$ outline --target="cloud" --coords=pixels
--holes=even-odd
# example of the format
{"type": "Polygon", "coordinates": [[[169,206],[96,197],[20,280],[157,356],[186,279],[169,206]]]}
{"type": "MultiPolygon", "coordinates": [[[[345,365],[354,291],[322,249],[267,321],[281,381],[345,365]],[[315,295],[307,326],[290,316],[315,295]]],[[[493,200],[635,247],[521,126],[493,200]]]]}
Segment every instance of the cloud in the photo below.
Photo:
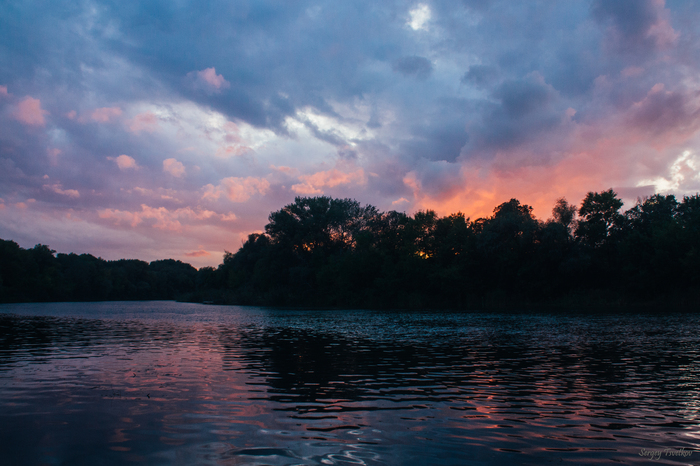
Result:
{"type": "Polygon", "coordinates": [[[409,11],[409,15],[410,19],[406,24],[414,30],[423,30],[427,29],[427,24],[431,17],[431,11],[429,6],[425,4],[419,4],[409,11]]]}
{"type": "Polygon", "coordinates": [[[185,253],[186,258],[187,257],[205,257],[212,256],[210,255],[212,254],[207,251],[203,250],[199,250],[185,253]]]}
{"type": "Polygon", "coordinates": [[[656,83],[643,99],[632,106],[630,114],[630,122],[633,127],[647,134],[659,135],[671,131],[677,134],[685,133],[688,137],[697,131],[700,123],[700,97],[697,92],[667,91],[662,83],[656,83]]]}
{"type": "Polygon", "coordinates": [[[173,158],[170,158],[163,161],[163,171],[175,177],[181,178],[180,177],[184,176],[186,170],[184,165],[180,162],[173,158]]]}
{"type": "Polygon", "coordinates": [[[50,185],[43,185],[43,189],[51,191],[57,194],[71,198],[80,198],[80,192],[74,189],[63,190],[62,184],[58,182],[50,185]]]}
{"type": "Polygon", "coordinates": [[[7,86],[3,85],[0,85],[0,98],[4,98],[9,97],[7,86]]]}
{"type": "Polygon", "coordinates": [[[494,83],[498,76],[498,72],[495,67],[486,65],[472,65],[464,75],[462,76],[461,81],[463,84],[467,84],[471,83],[480,86],[486,86],[494,83]]]}
{"type": "Polygon", "coordinates": [[[112,119],[121,116],[122,112],[121,108],[117,107],[105,107],[101,108],[98,108],[93,111],[90,117],[95,121],[103,123],[109,122],[112,119]]]}
{"type": "Polygon", "coordinates": [[[427,79],[433,69],[432,63],[427,58],[418,56],[407,56],[401,58],[394,64],[393,69],[407,77],[414,77],[418,79],[427,79]]]}
{"type": "Polygon", "coordinates": [[[128,130],[134,133],[145,132],[152,133],[158,129],[158,118],[154,113],[150,112],[144,112],[146,113],[137,114],[133,119],[128,122],[128,130]]]}
{"type": "Polygon", "coordinates": [[[60,149],[56,148],[47,148],[47,156],[50,163],[50,164],[54,166],[58,164],[58,157],[62,152],[60,149]]]}
{"type": "Polygon", "coordinates": [[[533,73],[522,79],[505,81],[495,88],[491,95],[494,100],[483,103],[480,114],[481,122],[476,121],[466,127],[471,140],[463,150],[463,156],[478,153],[493,155],[495,151],[506,149],[520,144],[533,143],[545,133],[556,134],[557,128],[561,128],[560,135],[566,135],[566,129],[563,125],[567,110],[554,105],[560,98],[552,86],[546,83],[538,73],[533,73]]]}
{"type": "Polygon", "coordinates": [[[295,193],[303,195],[315,195],[323,193],[324,188],[332,188],[340,185],[353,184],[362,184],[366,183],[365,171],[361,168],[352,172],[344,172],[334,168],[330,170],[317,172],[310,175],[303,175],[298,178],[301,183],[293,185],[290,189],[295,193]]]}
{"type": "Polygon", "coordinates": [[[653,186],[653,192],[676,193],[697,193],[700,189],[700,157],[690,150],[686,150],[675,159],[668,168],[668,173],[653,179],[647,179],[641,180],[636,184],[640,187],[644,187],[653,186]]]}
{"type": "Polygon", "coordinates": [[[219,147],[216,151],[216,156],[221,158],[225,158],[241,156],[247,154],[252,150],[248,147],[243,145],[227,145],[229,146],[219,147]]]}
{"type": "Polygon", "coordinates": [[[610,26],[609,37],[612,47],[622,51],[639,51],[663,48],[673,45],[677,41],[679,34],[671,26],[668,19],[668,13],[664,8],[664,0],[619,0],[615,1],[595,0],[591,6],[594,18],[601,22],[610,26]]]}
{"type": "Polygon", "coordinates": [[[115,225],[124,226],[136,227],[143,222],[149,221],[148,224],[153,228],[161,230],[177,231],[181,231],[183,228],[182,222],[190,223],[193,221],[200,221],[209,219],[217,216],[215,212],[204,209],[195,209],[187,207],[170,210],[165,207],[154,208],[142,203],[140,211],[128,211],[108,208],[99,210],[98,213],[99,218],[106,220],[111,220],[115,225]]]}
{"type": "Polygon", "coordinates": [[[463,187],[462,178],[460,174],[461,165],[441,160],[439,161],[426,161],[414,170],[407,173],[403,179],[403,184],[412,191],[414,199],[419,201],[423,198],[427,196],[437,201],[453,197],[458,190],[463,187]]]}
{"type": "Polygon", "coordinates": [[[493,95],[497,99],[501,100],[502,108],[509,117],[514,118],[520,118],[529,114],[545,106],[550,100],[552,96],[552,92],[550,88],[540,80],[534,79],[527,79],[525,80],[511,80],[505,82],[497,88],[493,95]]]}
{"type": "Polygon", "coordinates": [[[187,74],[187,78],[195,89],[202,90],[208,93],[220,93],[222,89],[226,89],[230,87],[230,83],[220,74],[216,74],[216,68],[212,67],[199,71],[194,71],[187,74]]]}
{"type": "Polygon", "coordinates": [[[640,67],[636,66],[629,66],[622,70],[620,73],[623,77],[627,78],[641,75],[644,71],[644,69],[640,67]]]}
{"type": "Polygon", "coordinates": [[[206,185],[203,189],[202,199],[207,200],[217,200],[224,194],[231,202],[244,202],[250,199],[255,194],[265,195],[270,188],[270,184],[266,179],[253,177],[250,176],[245,178],[235,177],[228,177],[221,180],[217,186],[210,184],[206,185]]]}
{"type": "Polygon", "coordinates": [[[298,170],[294,168],[287,166],[276,166],[273,164],[271,164],[270,167],[273,170],[289,175],[296,175],[298,172],[298,170]]]}
{"type": "Polygon", "coordinates": [[[134,158],[124,154],[122,154],[115,158],[111,157],[107,157],[108,160],[113,160],[117,165],[119,169],[123,171],[129,169],[134,169],[139,168],[134,158]]]}
{"type": "Polygon", "coordinates": [[[17,104],[12,116],[17,120],[24,124],[32,126],[45,126],[45,120],[44,116],[49,114],[49,112],[41,108],[41,104],[40,100],[27,96],[17,104]]]}

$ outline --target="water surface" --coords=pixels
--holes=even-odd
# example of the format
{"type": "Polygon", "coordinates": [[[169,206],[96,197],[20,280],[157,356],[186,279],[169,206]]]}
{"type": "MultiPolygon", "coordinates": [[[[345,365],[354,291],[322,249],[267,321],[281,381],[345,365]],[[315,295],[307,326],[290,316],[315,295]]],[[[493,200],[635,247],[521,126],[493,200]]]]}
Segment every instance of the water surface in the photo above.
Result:
{"type": "Polygon", "coordinates": [[[695,464],[700,462],[700,331],[700,317],[687,313],[613,314],[489,313],[283,310],[229,306],[209,306],[169,302],[18,304],[0,306],[0,462],[4,464],[128,464],[295,465],[299,464],[378,465],[584,464],[601,463],[695,464]],[[643,454],[661,450],[655,461],[643,454]],[[668,456],[683,449],[686,456],[668,456]]]}

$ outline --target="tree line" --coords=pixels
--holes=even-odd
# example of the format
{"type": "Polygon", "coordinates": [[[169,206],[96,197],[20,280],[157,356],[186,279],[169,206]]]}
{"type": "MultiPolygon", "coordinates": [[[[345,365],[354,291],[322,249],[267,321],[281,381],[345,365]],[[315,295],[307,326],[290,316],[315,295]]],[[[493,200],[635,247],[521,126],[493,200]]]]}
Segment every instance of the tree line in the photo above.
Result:
{"type": "Polygon", "coordinates": [[[171,259],[149,262],[126,259],[109,261],[86,254],[58,254],[47,246],[39,244],[30,249],[23,249],[14,241],[0,240],[0,302],[36,302],[176,299],[197,289],[198,271],[191,265],[171,259]]]}
{"type": "Polygon", "coordinates": [[[238,304],[288,306],[397,308],[478,308],[532,305],[626,305],[648,303],[690,306],[700,304],[700,196],[655,195],[638,201],[634,207],[621,213],[622,202],[613,190],[588,193],[578,208],[562,198],[556,202],[549,221],[534,218],[531,207],[514,199],[496,206],[491,216],[472,220],[461,213],[441,217],[431,210],[417,212],[413,216],[394,211],[384,212],[351,199],[323,197],[297,197],[294,202],[271,214],[263,233],[251,234],[236,253],[225,252],[222,265],[197,270],[179,261],[105,261],[88,255],[56,254],[42,244],[25,251],[9,240],[0,245],[2,263],[0,300],[27,300],[38,289],[47,300],[169,299],[238,304]],[[7,273],[8,267],[23,274],[7,273]]]}

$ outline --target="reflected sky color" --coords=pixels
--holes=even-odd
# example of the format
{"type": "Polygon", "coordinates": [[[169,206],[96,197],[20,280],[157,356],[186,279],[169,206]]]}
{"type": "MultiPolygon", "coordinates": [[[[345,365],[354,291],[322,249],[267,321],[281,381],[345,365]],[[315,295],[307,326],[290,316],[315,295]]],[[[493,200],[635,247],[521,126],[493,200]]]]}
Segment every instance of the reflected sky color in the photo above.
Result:
{"type": "Polygon", "coordinates": [[[220,264],[224,250],[236,251],[247,234],[263,229],[269,213],[301,196],[351,197],[384,210],[414,211],[430,208],[443,215],[461,210],[473,218],[490,214],[495,206],[513,197],[534,206],[536,216],[546,220],[556,199],[562,196],[577,204],[589,190],[616,189],[630,208],[637,197],[655,193],[695,194],[700,188],[699,126],[700,122],[700,5],[692,1],[649,0],[534,2],[488,0],[336,3],[313,0],[281,4],[253,1],[225,2],[152,1],[142,5],[86,0],[66,5],[46,1],[2,3],[0,11],[0,236],[28,248],[41,241],[62,252],[91,253],[105,258],[180,259],[198,266],[220,264]]]}
{"type": "Polygon", "coordinates": [[[11,464],[256,464],[455,464],[587,464],[612,461],[641,465],[640,450],[687,449],[692,457],[660,457],[659,464],[692,464],[700,446],[697,394],[699,363],[698,316],[689,314],[578,315],[344,311],[291,311],[238,307],[220,307],[168,302],[0,305],[0,435],[3,459],[11,464]]]}

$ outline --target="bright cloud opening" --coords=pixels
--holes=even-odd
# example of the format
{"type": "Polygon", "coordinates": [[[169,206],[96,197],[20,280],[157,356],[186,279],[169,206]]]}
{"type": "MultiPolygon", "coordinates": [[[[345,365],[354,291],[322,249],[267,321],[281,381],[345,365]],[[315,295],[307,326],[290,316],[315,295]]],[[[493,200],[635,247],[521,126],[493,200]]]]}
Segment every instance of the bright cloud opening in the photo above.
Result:
{"type": "Polygon", "coordinates": [[[431,11],[428,5],[423,4],[419,4],[409,11],[410,20],[406,23],[414,30],[426,30],[427,28],[426,24],[431,18],[431,11]]]}
{"type": "Polygon", "coordinates": [[[686,150],[672,162],[669,168],[669,172],[668,176],[663,176],[651,179],[644,179],[638,182],[636,186],[642,186],[653,185],[656,192],[663,192],[667,193],[674,192],[685,192],[694,193],[700,189],[700,157],[688,150],[686,150]]]}

